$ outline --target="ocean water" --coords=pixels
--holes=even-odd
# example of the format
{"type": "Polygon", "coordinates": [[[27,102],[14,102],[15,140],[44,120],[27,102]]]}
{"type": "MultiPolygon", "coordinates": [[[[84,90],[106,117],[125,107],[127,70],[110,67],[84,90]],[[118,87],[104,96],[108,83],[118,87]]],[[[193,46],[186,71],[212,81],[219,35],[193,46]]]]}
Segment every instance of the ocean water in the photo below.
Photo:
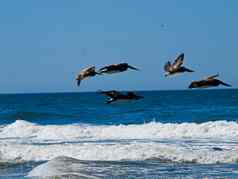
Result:
{"type": "Polygon", "coordinates": [[[158,91],[136,92],[146,98],[138,101],[109,104],[105,104],[105,97],[97,93],[76,93],[0,95],[0,178],[31,178],[48,177],[71,178],[172,178],[238,178],[238,90],[196,90],[174,91],[158,91]]]}

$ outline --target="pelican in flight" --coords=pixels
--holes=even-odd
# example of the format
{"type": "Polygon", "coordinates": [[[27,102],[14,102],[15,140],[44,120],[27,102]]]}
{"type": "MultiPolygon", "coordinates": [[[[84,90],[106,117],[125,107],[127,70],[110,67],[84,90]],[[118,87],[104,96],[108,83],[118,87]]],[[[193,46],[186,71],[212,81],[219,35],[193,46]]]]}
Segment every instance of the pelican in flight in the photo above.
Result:
{"type": "Polygon", "coordinates": [[[109,104],[116,101],[123,101],[138,100],[144,98],[141,96],[136,95],[134,92],[128,92],[124,94],[124,93],[119,92],[115,90],[110,90],[112,91],[100,91],[100,93],[106,95],[109,99],[105,102],[108,104],[109,104]]]}
{"type": "Polygon", "coordinates": [[[232,86],[218,79],[215,79],[220,75],[218,74],[216,75],[210,76],[202,80],[198,81],[193,81],[189,86],[189,88],[203,88],[216,87],[220,85],[227,86],[227,87],[231,87],[232,86]]]}
{"type": "Polygon", "coordinates": [[[169,61],[165,64],[164,69],[166,73],[165,75],[166,77],[169,76],[181,73],[188,72],[194,72],[194,71],[183,66],[181,65],[183,65],[184,57],[184,53],[183,53],[179,55],[174,62],[175,63],[172,63],[169,61]]]}
{"type": "Polygon", "coordinates": [[[131,66],[127,63],[120,63],[118,64],[114,64],[106,66],[100,69],[99,69],[98,73],[101,74],[111,74],[123,72],[129,70],[127,69],[131,69],[134,70],[138,71],[140,70],[136,68],[132,66],[131,66]]]}
{"type": "Polygon", "coordinates": [[[82,70],[80,72],[77,76],[76,81],[77,79],[77,85],[80,86],[81,81],[90,77],[93,77],[97,75],[98,74],[95,70],[95,66],[91,66],[93,67],[89,67],[82,70]]]}

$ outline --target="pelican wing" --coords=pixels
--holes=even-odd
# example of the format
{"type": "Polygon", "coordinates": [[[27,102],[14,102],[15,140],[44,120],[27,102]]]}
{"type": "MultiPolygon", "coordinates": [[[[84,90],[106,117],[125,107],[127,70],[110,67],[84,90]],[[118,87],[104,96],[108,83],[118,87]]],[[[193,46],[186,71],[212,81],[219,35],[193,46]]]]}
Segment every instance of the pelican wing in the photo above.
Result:
{"type": "Polygon", "coordinates": [[[109,65],[102,67],[104,68],[99,69],[99,71],[104,71],[102,70],[113,68],[119,65],[117,64],[111,64],[113,65],[109,65]]]}
{"type": "Polygon", "coordinates": [[[217,75],[213,75],[205,78],[207,80],[211,80],[217,77],[219,77],[219,74],[215,74],[217,75]]]}
{"type": "Polygon", "coordinates": [[[89,73],[95,72],[95,66],[91,66],[93,67],[86,68],[81,71],[80,74],[86,75],[87,74],[91,74],[89,73]]]}
{"type": "Polygon", "coordinates": [[[101,73],[106,72],[104,71],[108,69],[108,66],[106,66],[101,68],[96,72],[101,73]]]}
{"type": "Polygon", "coordinates": [[[121,94],[120,92],[113,90],[111,91],[102,91],[101,93],[111,98],[114,98],[121,94]]]}
{"type": "Polygon", "coordinates": [[[184,54],[182,52],[182,54],[178,56],[172,66],[173,66],[173,69],[178,69],[180,66],[181,68],[181,66],[183,63],[184,58],[184,54]]]}
{"type": "Polygon", "coordinates": [[[170,62],[169,61],[164,65],[164,69],[166,72],[170,72],[172,70],[172,66],[170,62]]]}

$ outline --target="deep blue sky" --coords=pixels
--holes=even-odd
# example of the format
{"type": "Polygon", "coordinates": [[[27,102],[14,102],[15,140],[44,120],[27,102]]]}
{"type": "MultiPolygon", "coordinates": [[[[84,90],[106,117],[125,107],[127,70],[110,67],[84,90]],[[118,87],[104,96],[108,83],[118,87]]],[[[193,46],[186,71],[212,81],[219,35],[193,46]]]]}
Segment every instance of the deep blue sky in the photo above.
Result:
{"type": "Polygon", "coordinates": [[[0,1],[0,93],[80,91],[91,91],[100,89],[149,90],[180,89],[185,89],[192,80],[200,79],[207,75],[220,72],[221,79],[238,88],[237,70],[238,62],[238,0],[202,0],[198,1],[184,0],[140,0],[101,0],[74,0],[68,1],[64,0],[18,1],[0,1]],[[123,62],[124,60],[141,69],[141,72],[129,72],[113,75],[93,78],[82,82],[81,87],[77,88],[74,80],[76,75],[82,68],[92,65],[99,67],[108,64],[123,62]],[[163,65],[168,60],[173,59],[182,52],[185,52],[185,64],[197,72],[168,79],[163,77],[163,65]]]}

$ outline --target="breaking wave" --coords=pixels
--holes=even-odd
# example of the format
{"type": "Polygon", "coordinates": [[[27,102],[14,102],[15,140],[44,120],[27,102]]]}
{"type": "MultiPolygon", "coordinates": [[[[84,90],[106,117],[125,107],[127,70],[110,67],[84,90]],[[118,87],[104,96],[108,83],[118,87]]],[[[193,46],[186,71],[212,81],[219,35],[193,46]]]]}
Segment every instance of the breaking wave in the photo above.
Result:
{"type": "Polygon", "coordinates": [[[180,124],[168,123],[165,124],[161,123],[153,122],[145,124],[135,125],[113,125],[101,126],[79,125],[39,125],[24,121],[19,120],[14,123],[1,128],[0,131],[0,138],[34,138],[34,140],[59,140],[57,139],[64,140],[86,140],[90,139],[97,140],[138,139],[150,139],[173,138],[238,138],[238,123],[236,122],[219,121],[213,122],[208,122],[200,124],[192,123],[184,123],[180,124]]]}
{"type": "Polygon", "coordinates": [[[152,122],[152,123],[137,125],[120,125],[102,126],[80,125],[39,125],[19,120],[12,124],[0,127],[0,160],[44,161],[49,160],[59,156],[66,156],[81,160],[115,161],[126,160],[141,160],[154,159],[163,161],[180,162],[209,163],[236,163],[238,160],[238,123],[224,121],[208,122],[200,124],[192,123],[173,124],[169,123],[165,124],[152,122]]]}

